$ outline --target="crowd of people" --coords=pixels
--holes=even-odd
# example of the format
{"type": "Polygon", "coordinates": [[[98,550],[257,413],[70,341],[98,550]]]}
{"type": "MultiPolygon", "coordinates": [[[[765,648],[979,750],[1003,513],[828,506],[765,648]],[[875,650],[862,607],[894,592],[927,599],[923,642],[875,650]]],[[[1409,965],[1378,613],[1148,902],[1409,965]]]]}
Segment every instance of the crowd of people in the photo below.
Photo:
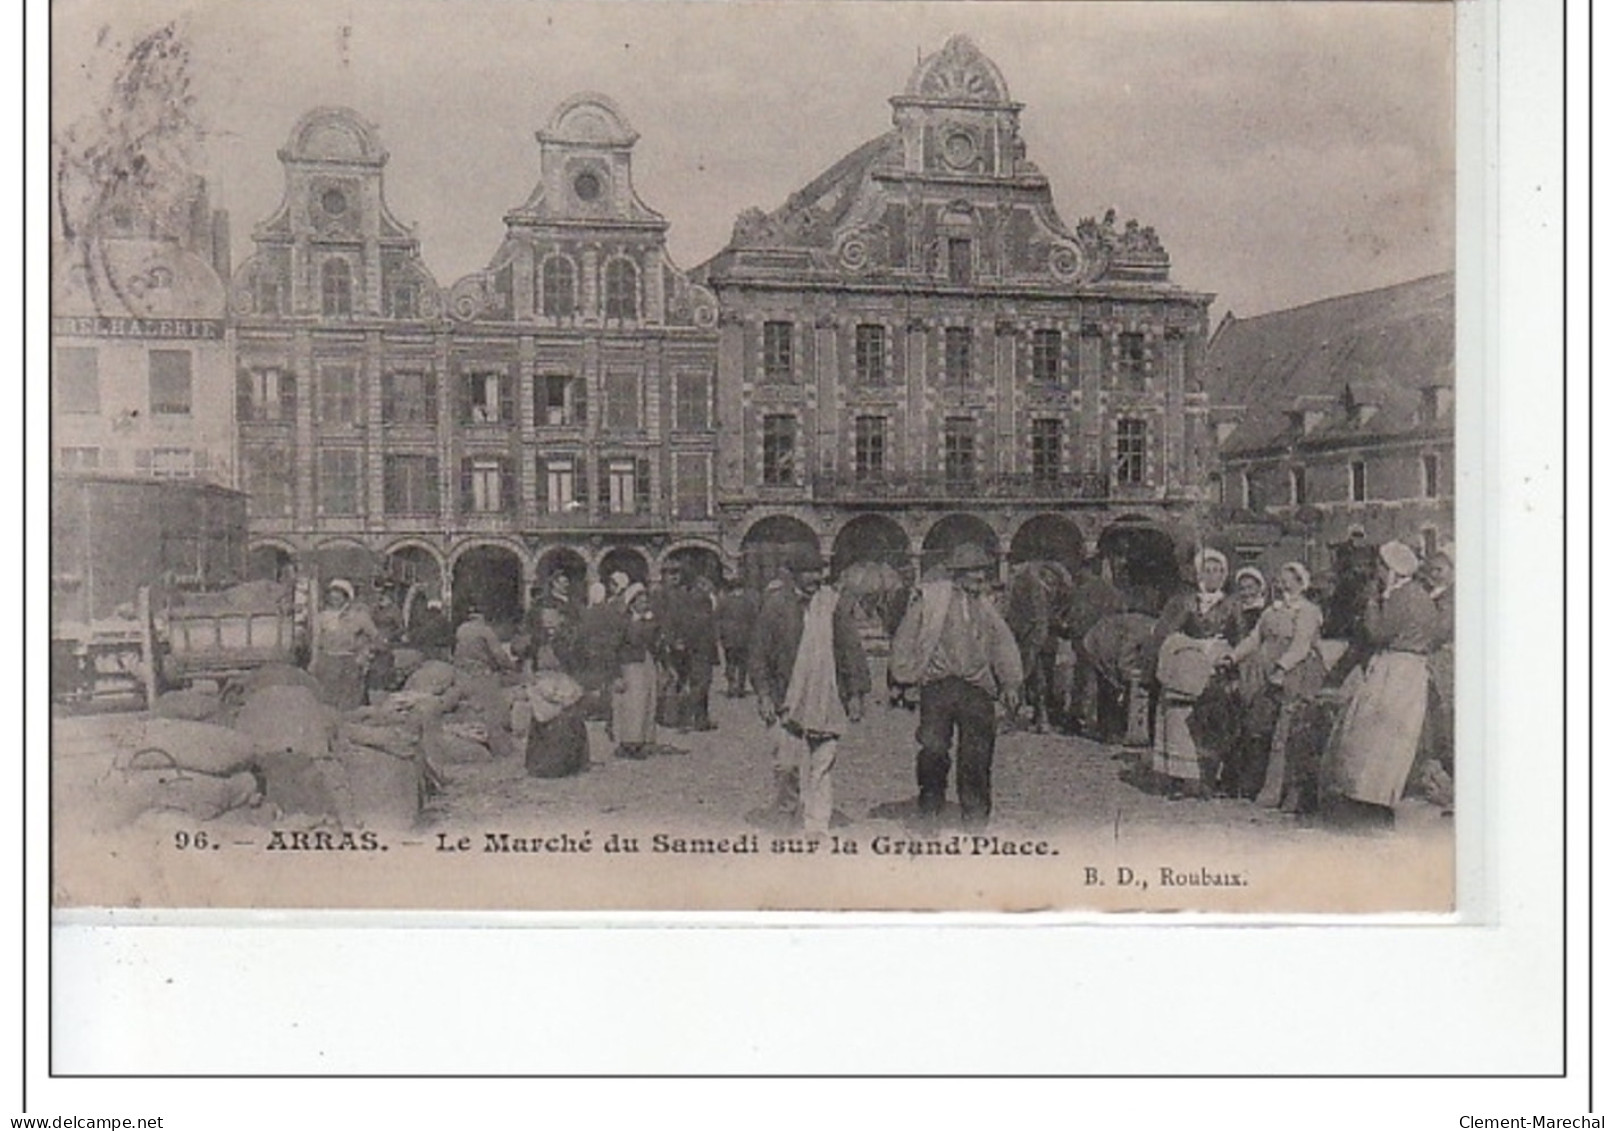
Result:
{"type": "Polygon", "coordinates": [[[889,637],[888,700],[917,711],[914,824],[932,830],[943,819],[951,775],[962,824],[977,828],[991,819],[993,757],[1000,732],[1019,726],[1078,735],[1136,750],[1122,776],[1135,787],[1177,799],[1221,797],[1346,820],[1386,824],[1411,781],[1443,781],[1451,805],[1453,556],[1449,547],[1422,563],[1411,547],[1393,540],[1373,550],[1377,577],[1352,588],[1337,577],[1327,616],[1307,566],[1292,560],[1268,576],[1250,564],[1233,571],[1225,554],[1206,546],[1193,556],[1194,585],[1170,596],[1155,616],[1134,608],[1102,559],[1074,571],[1048,562],[1016,565],[1007,586],[996,586],[997,563],[983,548],[966,543],[896,600],[830,584],[827,564],[812,546],[793,550],[761,590],[670,565],[653,587],[618,573],[584,588],[561,572],[536,587],[523,622],[502,636],[474,605],[454,627],[437,600],[415,590],[365,606],[345,579],[329,582],[312,670],[331,705],[347,709],[401,681],[397,656],[452,661],[457,681],[486,724],[489,751],[501,758],[523,746],[528,772],[547,777],[576,773],[589,763],[589,722],[605,729],[615,758],[637,761],[686,752],[660,736],[714,731],[709,702],[720,666],[726,696],[755,698],[773,768],[772,803],[751,816],[774,827],[825,833],[834,811],[833,774],[841,739],[861,721],[873,691],[862,627],[889,637]],[[1346,630],[1326,641],[1330,618],[1346,630]]]}

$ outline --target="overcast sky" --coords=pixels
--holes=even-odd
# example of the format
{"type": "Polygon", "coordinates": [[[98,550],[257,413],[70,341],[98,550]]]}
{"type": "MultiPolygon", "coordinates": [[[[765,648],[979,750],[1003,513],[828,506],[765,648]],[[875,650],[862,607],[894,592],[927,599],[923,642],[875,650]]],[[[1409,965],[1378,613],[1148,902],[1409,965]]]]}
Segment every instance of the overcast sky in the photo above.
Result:
{"type": "Polygon", "coordinates": [[[60,0],[53,4],[57,83],[63,91],[103,22],[125,36],[180,14],[192,42],[216,205],[230,209],[237,265],[251,252],[250,229],[278,207],[284,183],[276,152],[303,111],[322,104],[349,105],[377,124],[389,153],[385,194],[396,217],[418,224],[424,259],[443,286],[486,265],[503,236],[502,214],[526,199],[537,179],[536,131],[569,93],[590,88],[614,97],[642,136],[634,154],[638,194],[670,220],[673,259],[691,268],[724,246],[736,214],[751,205],[770,210],[838,158],[891,126],[888,98],[902,90],[917,58],[962,31],[996,61],[1019,102],[1028,154],[1048,176],[1067,225],[1110,208],[1158,229],[1179,284],[1219,295],[1215,310],[1247,315],[1451,269],[1454,248],[1453,9],[1449,3],[945,3],[525,2],[521,0],[233,0],[60,0]]]}

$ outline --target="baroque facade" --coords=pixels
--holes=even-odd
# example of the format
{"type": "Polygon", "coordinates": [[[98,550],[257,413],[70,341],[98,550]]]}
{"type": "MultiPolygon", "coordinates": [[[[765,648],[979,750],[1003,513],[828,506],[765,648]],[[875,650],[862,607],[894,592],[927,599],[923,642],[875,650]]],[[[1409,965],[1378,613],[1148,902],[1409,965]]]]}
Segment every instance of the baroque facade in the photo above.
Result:
{"type": "Polygon", "coordinates": [[[718,297],[719,437],[717,495],[727,559],[766,563],[780,542],[813,541],[840,566],[871,558],[922,571],[961,540],[975,540],[1003,558],[1079,557],[1093,552],[1110,530],[1186,519],[1199,501],[1211,450],[1200,374],[1211,295],[1183,290],[1170,279],[1169,258],[1152,229],[1107,215],[1068,227],[1056,212],[1048,180],[1028,158],[1020,134],[1020,113],[997,66],[962,36],[919,63],[903,92],[891,99],[894,128],[848,154],[770,213],[752,209],[738,217],[730,244],[695,273],[718,297]]]}
{"type": "Polygon", "coordinates": [[[528,200],[505,216],[505,238],[486,269],[441,289],[422,261],[415,231],[391,215],[383,195],[384,152],[375,127],[347,109],[318,109],[304,116],[280,153],[287,187],[281,208],[253,232],[256,250],[231,285],[242,467],[260,553],[276,564],[313,558],[324,572],[351,572],[380,557],[395,574],[482,604],[497,618],[515,615],[532,584],[554,569],[582,578],[617,569],[644,578],[675,552],[717,555],[711,484],[716,304],[672,265],[665,248],[666,220],[638,200],[630,171],[636,134],[609,98],[584,93],[562,103],[538,135],[540,179],[528,200]]]}

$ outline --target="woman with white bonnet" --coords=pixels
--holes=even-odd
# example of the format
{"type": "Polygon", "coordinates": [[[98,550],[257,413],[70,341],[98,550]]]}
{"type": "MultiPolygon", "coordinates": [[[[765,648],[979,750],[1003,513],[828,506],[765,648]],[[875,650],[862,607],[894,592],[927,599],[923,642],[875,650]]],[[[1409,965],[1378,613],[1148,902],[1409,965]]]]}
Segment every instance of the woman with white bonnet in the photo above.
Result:
{"type": "Polygon", "coordinates": [[[1195,556],[1197,589],[1174,595],[1163,608],[1155,630],[1158,657],[1156,673],[1161,686],[1151,767],[1154,786],[1174,797],[1205,797],[1207,785],[1216,779],[1220,757],[1210,749],[1201,750],[1191,732],[1189,720],[1219,661],[1227,655],[1237,635],[1237,609],[1226,593],[1228,566],[1225,554],[1207,546],[1195,556]]]}
{"type": "Polygon", "coordinates": [[[1364,634],[1373,652],[1360,687],[1347,706],[1333,734],[1328,758],[1326,783],[1336,815],[1388,826],[1394,821],[1394,807],[1400,800],[1415,758],[1426,711],[1428,655],[1440,641],[1440,615],[1429,593],[1413,580],[1420,564],[1414,550],[1399,541],[1388,542],[1379,549],[1379,585],[1366,602],[1363,618],[1364,634]]]}
{"type": "Polygon", "coordinates": [[[658,625],[651,610],[650,595],[643,584],[635,582],[628,585],[621,595],[627,618],[619,637],[616,658],[618,667],[612,686],[612,734],[617,744],[616,757],[641,761],[650,756],[655,747],[656,727],[658,625]]]}
{"type": "Polygon", "coordinates": [[[318,615],[318,630],[315,654],[309,672],[320,685],[320,695],[323,702],[339,710],[350,710],[364,705],[366,675],[371,656],[382,637],[367,610],[356,603],[354,586],[344,578],[333,578],[327,586],[325,601],[318,615]]]}
{"type": "Polygon", "coordinates": [[[1327,673],[1318,649],[1323,621],[1322,610],[1305,595],[1311,586],[1311,574],[1302,563],[1294,561],[1284,564],[1277,573],[1278,596],[1261,614],[1255,627],[1236,647],[1230,660],[1240,668],[1241,684],[1250,697],[1244,758],[1233,790],[1243,797],[1254,795],[1258,803],[1270,808],[1282,805],[1293,811],[1303,807],[1303,796],[1315,788],[1315,765],[1288,765],[1287,756],[1291,726],[1299,704],[1317,694],[1327,673]]]}

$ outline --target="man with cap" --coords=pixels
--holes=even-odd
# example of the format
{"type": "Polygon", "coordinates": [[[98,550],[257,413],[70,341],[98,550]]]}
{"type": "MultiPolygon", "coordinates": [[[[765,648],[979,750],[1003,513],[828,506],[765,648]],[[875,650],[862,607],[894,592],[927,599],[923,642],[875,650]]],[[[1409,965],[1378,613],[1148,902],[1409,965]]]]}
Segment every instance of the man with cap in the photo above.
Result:
{"type": "Polygon", "coordinates": [[[828,830],[833,810],[832,771],[838,750],[838,740],[850,724],[860,721],[871,682],[867,660],[849,605],[835,588],[825,584],[826,564],[815,547],[805,545],[792,554],[788,567],[790,583],[768,593],[758,611],[749,652],[750,676],[757,694],[759,714],[769,727],[774,749],[775,820],[794,823],[798,815],[807,834],[823,834],[828,830]]]}
{"type": "Polygon", "coordinates": [[[933,828],[944,807],[951,763],[950,752],[957,731],[957,788],[963,822],[968,826],[983,826],[990,818],[992,804],[991,773],[997,731],[994,696],[1012,710],[1017,707],[1024,673],[1015,638],[985,591],[993,560],[982,547],[968,542],[954,549],[947,563],[949,578],[923,582],[892,643],[891,667],[895,680],[920,686],[919,750],[916,767],[919,792],[918,807],[921,823],[933,828]]]}
{"type": "Polygon", "coordinates": [[[1326,783],[1336,812],[1387,825],[1393,820],[1393,808],[1401,798],[1418,748],[1426,710],[1428,656],[1441,640],[1441,617],[1427,590],[1412,581],[1420,566],[1416,553],[1402,542],[1390,541],[1379,549],[1379,587],[1370,594],[1363,611],[1364,634],[1373,652],[1365,670],[1363,682],[1342,715],[1330,749],[1326,783]]]}

